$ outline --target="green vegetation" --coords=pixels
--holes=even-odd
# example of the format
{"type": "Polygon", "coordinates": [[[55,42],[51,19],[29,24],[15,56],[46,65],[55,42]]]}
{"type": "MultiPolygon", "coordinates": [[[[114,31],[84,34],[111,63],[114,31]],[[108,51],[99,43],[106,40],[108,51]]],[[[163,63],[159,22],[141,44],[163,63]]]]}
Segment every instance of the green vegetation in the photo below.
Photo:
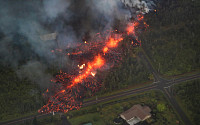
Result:
{"type": "Polygon", "coordinates": [[[148,81],[153,80],[153,79],[150,73],[144,63],[138,55],[137,57],[139,47],[132,49],[127,49],[126,56],[124,56],[122,62],[118,65],[114,67],[107,72],[106,71],[105,77],[102,83],[103,83],[103,93],[106,91],[111,91],[119,89],[126,88],[129,86],[137,85],[148,81]]]}
{"type": "Polygon", "coordinates": [[[200,102],[200,80],[193,80],[195,81],[186,82],[175,86],[174,88],[174,92],[177,100],[179,104],[182,108],[184,111],[195,125],[198,125],[200,121],[200,116],[199,112],[200,112],[199,106],[200,102]]]}
{"type": "Polygon", "coordinates": [[[25,79],[22,80],[18,78],[16,74],[12,69],[3,67],[1,65],[0,70],[0,80],[1,78],[0,91],[1,92],[0,97],[0,121],[10,120],[11,119],[28,115],[35,114],[40,107],[42,106],[43,102],[41,96],[41,92],[38,90],[40,90],[36,84],[31,84],[29,80],[25,79]]]}
{"type": "Polygon", "coordinates": [[[147,54],[150,58],[155,68],[159,72],[164,75],[175,75],[196,70],[200,68],[200,50],[199,52],[200,44],[200,38],[199,40],[200,34],[200,18],[199,14],[200,8],[199,9],[200,3],[198,0],[190,1],[192,0],[162,0],[157,6],[156,12],[151,12],[145,15],[145,19],[150,26],[148,30],[142,34],[141,34],[140,38],[142,42],[142,46],[147,54]]]}
{"type": "Polygon", "coordinates": [[[166,107],[165,108],[165,104],[159,104],[157,105],[157,109],[160,113],[161,112],[165,111],[166,107]]]}

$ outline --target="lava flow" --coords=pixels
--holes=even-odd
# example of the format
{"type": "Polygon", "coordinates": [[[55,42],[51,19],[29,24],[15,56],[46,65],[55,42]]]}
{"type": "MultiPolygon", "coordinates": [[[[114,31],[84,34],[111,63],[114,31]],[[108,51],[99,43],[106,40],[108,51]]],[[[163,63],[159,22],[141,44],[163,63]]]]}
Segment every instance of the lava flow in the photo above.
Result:
{"type": "MultiPolygon", "coordinates": [[[[130,23],[127,24],[126,31],[122,32],[110,31],[109,35],[104,38],[101,38],[100,42],[93,42],[89,43],[85,41],[82,46],[82,50],[80,46],[75,52],[71,53],[67,53],[68,56],[81,55],[77,58],[81,58],[84,62],[74,69],[78,69],[78,73],[66,73],[62,71],[61,70],[57,76],[56,74],[55,80],[51,80],[54,82],[54,87],[53,85],[52,89],[47,89],[46,93],[44,95],[47,99],[48,100],[47,104],[42,107],[38,112],[43,113],[48,113],[53,111],[56,112],[68,112],[69,110],[78,109],[82,106],[83,98],[87,91],[89,91],[94,94],[101,87],[101,83],[98,83],[98,80],[95,75],[98,71],[99,70],[104,68],[111,62],[115,62],[116,58],[115,58],[117,50],[118,52],[119,43],[123,41],[125,37],[130,36],[134,37],[135,39],[131,41],[133,46],[141,42],[137,40],[136,34],[136,30],[139,28],[140,24],[145,24],[145,25],[142,26],[144,27],[148,26],[143,22],[143,17],[142,15],[138,15],[136,19],[130,23]],[[80,56],[84,54],[86,54],[86,56],[80,56]],[[111,56],[112,54],[112,57],[108,57],[111,56]]],[[[99,33],[97,39],[96,37],[96,41],[99,41],[100,33],[99,33]]]]}

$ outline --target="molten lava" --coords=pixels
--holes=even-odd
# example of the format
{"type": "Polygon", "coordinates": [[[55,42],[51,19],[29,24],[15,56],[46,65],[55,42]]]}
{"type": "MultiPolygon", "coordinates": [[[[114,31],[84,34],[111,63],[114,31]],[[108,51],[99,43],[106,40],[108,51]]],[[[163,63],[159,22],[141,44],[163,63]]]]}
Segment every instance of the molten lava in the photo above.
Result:
{"type": "MultiPolygon", "coordinates": [[[[55,83],[53,88],[51,89],[47,89],[46,94],[45,92],[45,97],[48,97],[48,101],[47,104],[42,107],[39,111],[41,113],[45,112],[48,113],[53,111],[56,112],[68,112],[69,110],[78,109],[80,108],[82,104],[83,98],[86,92],[86,90],[91,92],[94,93],[101,87],[101,84],[97,82],[96,76],[97,70],[104,68],[110,60],[114,62],[115,62],[116,58],[115,57],[118,50],[119,43],[124,40],[124,37],[131,35],[132,37],[136,37],[136,30],[139,26],[141,24],[145,25],[147,24],[142,21],[144,17],[142,15],[138,15],[136,20],[128,24],[126,28],[126,32],[121,33],[117,31],[119,30],[109,31],[111,32],[108,37],[107,35],[105,38],[100,38],[102,37],[100,33],[98,33],[96,37],[96,41],[101,41],[99,42],[91,42],[85,41],[77,50],[72,53],[68,53],[65,55],[71,56],[76,55],[80,55],[78,59],[81,58],[86,58],[84,63],[82,63],[75,68],[73,68],[79,70],[79,72],[74,73],[68,72],[70,73],[67,73],[60,71],[58,75],[56,75],[55,80],[51,80],[55,83]],[[112,56],[110,59],[109,61],[108,56],[112,56]],[[85,56],[81,56],[84,55],[85,53],[85,56]]],[[[140,41],[135,38],[136,42],[135,43],[132,39],[130,43],[134,46],[140,45],[140,41]]]]}
{"type": "Polygon", "coordinates": [[[81,81],[88,77],[89,74],[90,76],[91,71],[96,70],[98,68],[102,67],[103,66],[105,62],[101,56],[99,55],[97,56],[96,56],[93,62],[88,62],[88,65],[85,71],[83,71],[85,72],[81,74],[74,78],[74,80],[73,80],[71,85],[67,87],[69,88],[74,86],[78,83],[83,82],[81,81]]]}

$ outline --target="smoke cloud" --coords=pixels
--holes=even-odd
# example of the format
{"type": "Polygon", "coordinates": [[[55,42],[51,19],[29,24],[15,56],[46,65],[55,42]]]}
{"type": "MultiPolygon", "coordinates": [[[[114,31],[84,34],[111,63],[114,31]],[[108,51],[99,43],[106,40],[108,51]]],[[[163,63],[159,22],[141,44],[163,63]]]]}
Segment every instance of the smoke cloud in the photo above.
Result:
{"type": "Polygon", "coordinates": [[[102,31],[112,28],[113,23],[116,19],[121,20],[125,20],[131,17],[133,13],[139,13],[137,12],[147,13],[154,6],[154,2],[145,0],[144,1],[136,0],[34,0],[30,1],[24,0],[4,1],[2,0],[0,6],[0,52],[1,64],[10,66],[14,68],[19,76],[21,78],[25,77],[43,86],[48,86],[49,81],[52,76],[46,72],[47,69],[52,67],[67,68],[65,64],[69,62],[69,59],[63,54],[68,47],[76,47],[76,43],[82,41],[84,37],[89,39],[93,34],[102,31]],[[56,39],[45,41],[41,39],[41,35],[49,34],[50,33],[57,33],[56,39]],[[52,49],[54,51],[57,49],[61,49],[63,53],[52,53],[52,49]],[[62,61],[62,67],[60,66],[62,61]]]}
{"type": "Polygon", "coordinates": [[[60,14],[65,12],[67,7],[69,6],[69,1],[63,0],[55,0],[57,1],[53,0],[45,0],[43,1],[44,7],[44,11],[45,9],[46,15],[49,17],[47,18],[54,19],[60,14]]]}
{"type": "Polygon", "coordinates": [[[42,87],[44,88],[49,86],[50,84],[51,75],[50,74],[46,72],[46,67],[47,69],[46,65],[45,65],[40,62],[36,61],[29,61],[31,62],[27,62],[27,64],[26,64],[22,66],[21,66],[19,70],[17,70],[17,73],[20,78],[25,78],[23,77],[30,79],[33,83],[37,83],[38,84],[42,87]]]}

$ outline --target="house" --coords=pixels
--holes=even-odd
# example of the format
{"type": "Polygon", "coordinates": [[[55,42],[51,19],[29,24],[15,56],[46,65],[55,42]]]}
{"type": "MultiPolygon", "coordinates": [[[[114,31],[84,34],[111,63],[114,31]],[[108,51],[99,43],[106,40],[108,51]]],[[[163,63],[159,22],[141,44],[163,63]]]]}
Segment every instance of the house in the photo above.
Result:
{"type": "Polygon", "coordinates": [[[143,121],[151,117],[151,113],[150,115],[151,109],[147,106],[142,106],[138,104],[131,107],[131,108],[124,112],[120,114],[120,117],[125,120],[126,120],[127,123],[131,125],[137,124],[138,122],[143,121]]]}

